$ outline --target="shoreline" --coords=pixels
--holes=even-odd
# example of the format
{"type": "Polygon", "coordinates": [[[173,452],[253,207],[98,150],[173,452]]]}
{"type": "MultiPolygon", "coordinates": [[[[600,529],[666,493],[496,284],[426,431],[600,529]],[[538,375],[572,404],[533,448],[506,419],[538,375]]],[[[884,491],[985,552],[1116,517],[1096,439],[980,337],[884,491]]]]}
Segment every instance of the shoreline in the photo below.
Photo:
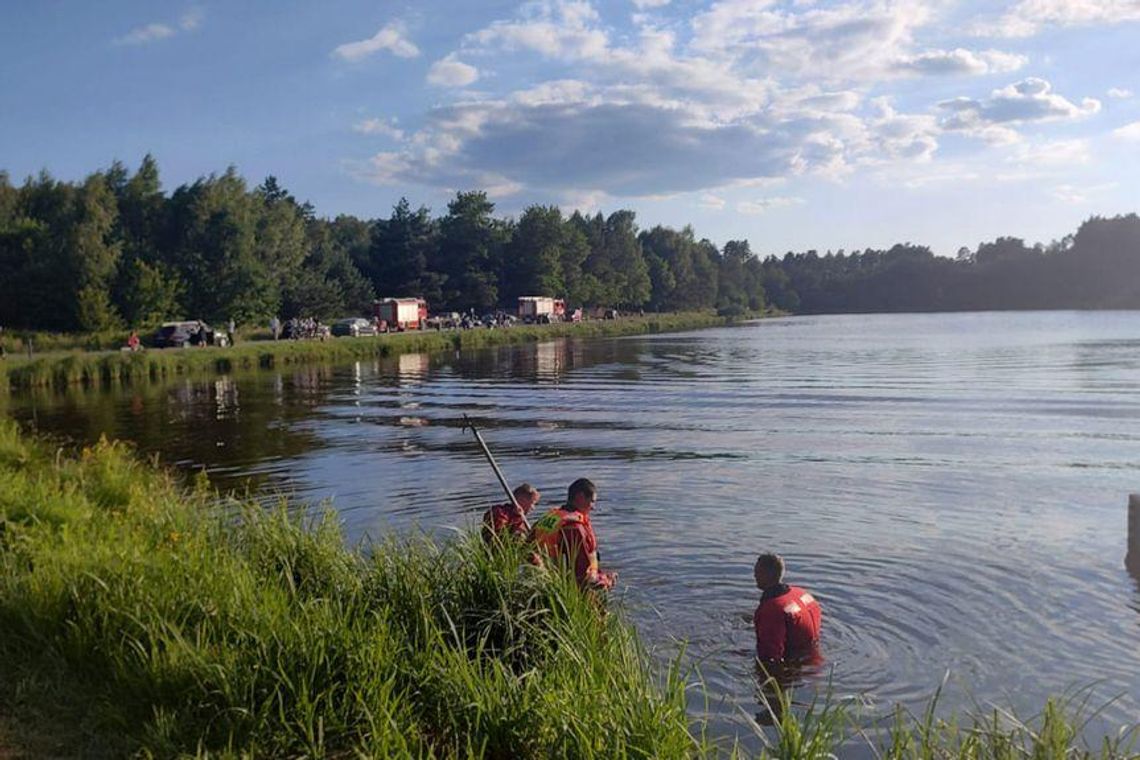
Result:
{"type": "Polygon", "coordinates": [[[73,386],[107,386],[127,382],[159,382],[172,377],[206,373],[223,374],[240,370],[271,369],[280,366],[390,357],[410,353],[432,353],[538,342],[565,337],[607,337],[674,332],[723,326],[763,315],[729,318],[709,312],[680,312],[561,324],[396,333],[377,336],[290,341],[252,340],[223,348],[146,349],[138,352],[116,351],[81,351],[54,352],[31,360],[11,355],[0,364],[0,395],[39,388],[63,389],[73,386]]]}

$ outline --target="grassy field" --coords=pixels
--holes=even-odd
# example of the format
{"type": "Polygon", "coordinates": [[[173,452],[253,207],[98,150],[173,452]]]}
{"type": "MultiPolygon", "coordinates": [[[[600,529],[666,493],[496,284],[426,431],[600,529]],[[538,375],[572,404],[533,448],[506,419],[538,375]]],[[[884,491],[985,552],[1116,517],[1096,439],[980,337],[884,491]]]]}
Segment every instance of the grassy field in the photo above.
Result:
{"type": "Polygon", "coordinates": [[[293,363],[333,362],[411,353],[459,350],[496,345],[529,343],[560,337],[614,336],[674,331],[724,325],[727,320],[714,314],[693,312],[629,317],[618,320],[487,329],[411,332],[368,337],[296,341],[250,340],[228,348],[151,349],[133,353],[124,351],[58,350],[28,358],[18,351],[10,352],[0,365],[0,393],[19,389],[157,381],[177,375],[205,372],[223,373],[246,369],[268,368],[293,363]]]}
{"type": "MultiPolygon", "coordinates": [[[[649,654],[618,606],[603,615],[600,603],[561,574],[530,567],[519,547],[486,548],[474,535],[436,542],[421,536],[393,537],[373,546],[346,548],[335,521],[283,503],[269,511],[241,501],[220,501],[202,480],[188,488],[111,442],[72,453],[21,435],[13,423],[0,420],[0,757],[75,757],[674,758],[744,754],[705,739],[702,721],[686,712],[687,691],[699,687],[677,652],[649,654]]],[[[1051,702],[1039,717],[1020,722],[1000,712],[945,721],[901,712],[872,742],[884,758],[1121,758],[1130,756],[1130,733],[1087,751],[1078,742],[1080,719],[1051,702]]],[[[769,745],[762,756],[809,760],[842,756],[844,741],[859,741],[857,714],[825,701],[786,711],[775,729],[755,728],[769,745]]]]}

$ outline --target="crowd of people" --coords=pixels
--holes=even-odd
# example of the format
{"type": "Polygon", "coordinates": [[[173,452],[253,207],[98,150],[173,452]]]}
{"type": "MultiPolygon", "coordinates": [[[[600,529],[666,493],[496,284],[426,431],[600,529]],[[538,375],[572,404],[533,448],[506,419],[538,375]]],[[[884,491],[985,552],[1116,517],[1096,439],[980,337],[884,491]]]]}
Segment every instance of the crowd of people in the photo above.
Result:
{"type": "Polygon", "coordinates": [[[318,319],[311,317],[295,317],[287,319],[283,324],[278,317],[273,316],[268,324],[273,340],[324,339],[330,336],[330,329],[318,319]]]}

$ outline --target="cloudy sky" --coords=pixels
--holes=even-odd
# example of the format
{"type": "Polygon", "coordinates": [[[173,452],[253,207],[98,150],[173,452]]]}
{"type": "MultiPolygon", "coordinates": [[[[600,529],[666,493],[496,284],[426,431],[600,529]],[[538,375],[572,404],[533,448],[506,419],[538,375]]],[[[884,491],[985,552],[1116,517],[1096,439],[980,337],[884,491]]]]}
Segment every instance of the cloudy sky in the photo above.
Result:
{"type": "Polygon", "coordinates": [[[401,195],[441,213],[456,189],[486,189],[504,216],[537,202],[593,211],[633,208],[642,226],[688,224],[715,242],[747,237],[759,254],[925,242],[944,255],[1005,233],[1045,242],[1072,231],[1088,215],[1140,211],[1140,0],[536,0],[466,0],[180,3],[47,1],[0,3],[0,166],[16,181],[45,168],[60,179],[76,179],[119,158],[133,168],[147,151],[157,156],[167,190],[232,164],[254,184],[269,173],[324,215],[386,216],[401,195]]]}

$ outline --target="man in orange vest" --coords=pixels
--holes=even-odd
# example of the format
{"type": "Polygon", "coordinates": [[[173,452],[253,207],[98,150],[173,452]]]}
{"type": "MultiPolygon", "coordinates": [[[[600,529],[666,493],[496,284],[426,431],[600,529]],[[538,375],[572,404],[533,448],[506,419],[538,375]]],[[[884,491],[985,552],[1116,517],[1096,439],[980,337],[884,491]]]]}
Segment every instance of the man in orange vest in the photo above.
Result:
{"type": "Polygon", "coordinates": [[[603,572],[599,568],[596,536],[590,521],[590,514],[597,502],[597,488],[591,481],[581,477],[569,486],[566,504],[547,513],[532,527],[531,540],[549,557],[560,560],[573,568],[576,579],[583,588],[611,589],[616,579],[616,573],[603,572]]]}
{"type": "Polygon", "coordinates": [[[804,589],[782,583],[785,568],[784,561],[779,555],[767,553],[759,555],[754,567],[754,575],[757,587],[763,593],[754,615],[757,657],[763,662],[782,662],[788,660],[818,657],[817,647],[821,624],[821,609],[817,600],[804,589]]]}

